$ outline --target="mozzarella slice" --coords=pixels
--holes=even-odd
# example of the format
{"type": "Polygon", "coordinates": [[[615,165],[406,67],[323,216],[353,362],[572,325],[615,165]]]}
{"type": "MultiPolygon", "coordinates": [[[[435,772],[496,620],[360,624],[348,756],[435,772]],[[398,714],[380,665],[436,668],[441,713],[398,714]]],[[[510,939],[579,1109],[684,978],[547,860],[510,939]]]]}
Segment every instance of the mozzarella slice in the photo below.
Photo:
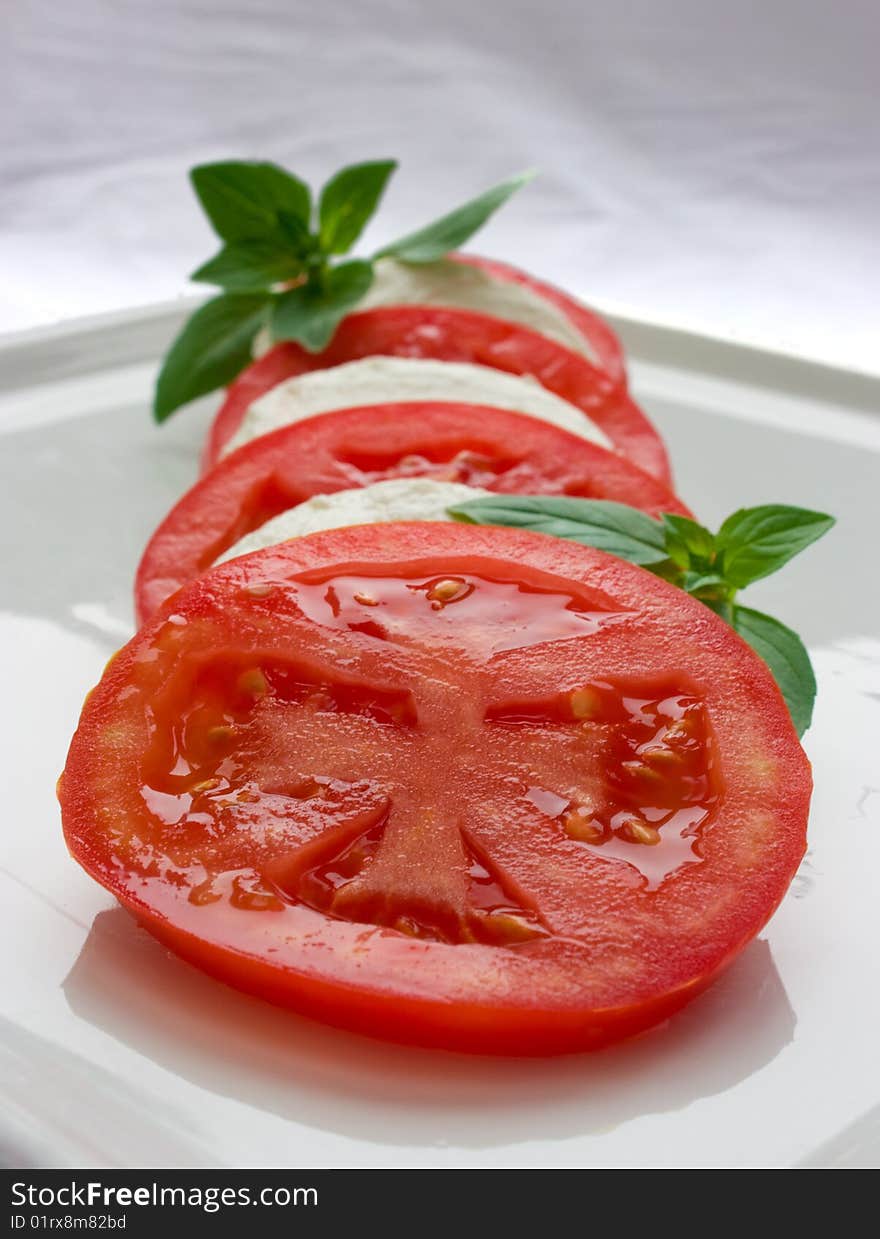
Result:
{"type": "MultiPolygon", "coordinates": [[[[447,260],[426,264],[407,264],[388,258],[375,262],[373,283],[365,297],[354,309],[361,310],[406,305],[428,305],[477,312],[515,323],[537,332],[583,355],[593,364],[601,364],[589,341],[557,306],[526,286],[493,277],[478,267],[447,260]]],[[[271,347],[271,336],[264,328],[255,339],[254,356],[260,356],[271,347]]]]}
{"type": "Polygon", "coordinates": [[[450,506],[488,494],[485,490],[456,483],[414,478],[381,481],[363,488],[318,495],[278,515],[244,537],[217,559],[218,563],[310,533],[352,525],[411,520],[440,521],[450,519],[446,511],[450,506]]]}
{"type": "Polygon", "coordinates": [[[287,425],[337,409],[397,402],[440,401],[479,404],[505,409],[541,419],[605,447],[612,446],[606,435],[580,409],[550,392],[530,376],[516,376],[488,367],[464,363],[381,356],[373,356],[329,368],[309,372],[282,382],[252,403],[224,451],[224,455],[254,438],[287,425]]]}
{"type": "Polygon", "coordinates": [[[374,265],[374,280],[366,296],[357,306],[358,310],[408,304],[420,304],[468,310],[517,323],[548,337],[585,356],[595,364],[598,360],[586,338],[557,306],[526,286],[493,277],[479,268],[460,262],[446,261],[417,265],[382,259],[374,265]]]}

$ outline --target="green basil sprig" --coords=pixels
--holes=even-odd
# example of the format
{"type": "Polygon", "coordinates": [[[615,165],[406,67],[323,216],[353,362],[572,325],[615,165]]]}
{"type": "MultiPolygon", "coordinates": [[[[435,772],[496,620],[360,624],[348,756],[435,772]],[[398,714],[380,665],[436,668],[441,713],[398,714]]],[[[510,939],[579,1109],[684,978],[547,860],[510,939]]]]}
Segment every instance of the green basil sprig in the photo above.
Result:
{"type": "Polygon", "coordinates": [[[506,200],[530,178],[530,172],[504,182],[430,224],[382,248],[373,257],[334,261],[349,252],[378,206],[396,164],[395,160],[376,160],[344,167],[322,187],[316,204],[308,184],[273,163],[229,161],[198,166],[190,171],[192,187],[223,246],[191,275],[192,280],[221,288],[221,294],[196,310],[170,347],[157,380],[153,410],[160,423],[180,406],[231,381],[247,365],[254,336],[266,326],[274,341],[291,340],[314,352],[327,346],[342,318],[360,302],[372,285],[374,261],[387,256],[411,264],[433,263],[468,240],[506,200]]]}
{"type": "Polygon", "coordinates": [[[774,618],[738,603],[738,590],[772,573],[827,532],[836,523],[830,515],[785,505],[766,505],[738,510],[725,520],[716,534],[683,515],[665,514],[658,520],[626,505],[610,501],[546,496],[494,495],[457,505],[448,511],[453,518],[483,525],[506,525],[550,534],[597,548],[641,566],[685,590],[716,612],[748,642],[769,667],[779,686],[799,735],[810,726],[816,691],[816,681],[807,651],[798,635],[774,618]]]}

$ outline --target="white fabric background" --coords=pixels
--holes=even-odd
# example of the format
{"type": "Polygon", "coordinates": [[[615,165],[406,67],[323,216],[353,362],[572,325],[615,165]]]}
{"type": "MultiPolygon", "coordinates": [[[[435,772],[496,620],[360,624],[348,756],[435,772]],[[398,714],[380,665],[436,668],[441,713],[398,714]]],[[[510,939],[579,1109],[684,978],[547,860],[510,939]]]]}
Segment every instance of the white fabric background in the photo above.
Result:
{"type": "Polygon", "coordinates": [[[877,0],[603,0],[237,0],[1,0],[5,32],[0,58],[0,132],[4,154],[0,199],[0,329],[13,329],[164,298],[184,292],[186,275],[213,246],[188,189],[184,171],[194,162],[228,156],[270,157],[316,180],[347,160],[394,155],[403,163],[367,244],[410,228],[516,170],[535,164],[542,176],[494,221],[473,247],[531,267],[606,308],[877,371],[880,180],[877,59],[880,12],[877,0]]]}

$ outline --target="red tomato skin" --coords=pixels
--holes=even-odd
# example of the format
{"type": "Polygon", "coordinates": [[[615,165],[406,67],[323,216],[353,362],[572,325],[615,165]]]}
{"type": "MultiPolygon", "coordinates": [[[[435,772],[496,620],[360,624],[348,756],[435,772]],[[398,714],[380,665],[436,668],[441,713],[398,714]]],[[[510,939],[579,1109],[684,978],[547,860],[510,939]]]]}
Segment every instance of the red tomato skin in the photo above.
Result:
{"type": "Polygon", "coordinates": [[[599,361],[599,366],[622,390],[626,390],[627,380],[624,349],[614,330],[599,314],[554,285],[545,282],[520,269],[501,261],[471,254],[456,253],[447,256],[453,260],[477,267],[496,279],[522,285],[549,301],[562,311],[589,343],[599,361]]]}
{"type": "MultiPolygon", "coordinates": [[[[65,836],[73,858],[132,911],[153,935],[187,959],[228,984],[336,1026],[403,1043],[494,1055],[545,1055],[595,1049],[644,1030],[666,1018],[707,987],[761,929],[779,905],[804,854],[811,784],[810,769],[774,680],[748,646],[705,607],[664,582],[609,555],[547,536],[508,529],[410,523],[349,528],[310,536],[225,564],[177,595],[115,656],[86,702],[59,787],[65,836]],[[317,975],[314,968],[271,965],[258,955],[194,932],[136,894],[114,863],[100,821],[108,811],[100,789],[117,777],[114,767],[137,756],[136,740],[115,734],[112,769],[102,759],[103,738],[118,720],[118,695],[129,689],[133,667],[168,618],[183,609],[193,620],[220,607],[231,583],[253,583],[329,564],[387,562],[392,552],[402,564],[414,564],[457,552],[506,564],[526,561],[567,580],[586,579],[626,605],[639,605],[647,591],[646,614],[670,618],[655,653],[676,661],[685,639],[694,658],[718,673],[705,683],[727,783],[726,799],[712,828],[712,856],[677,874],[652,895],[661,916],[679,928],[677,952],[660,951],[643,962],[650,983],[622,984],[621,1000],[584,1007],[576,990],[552,989],[552,997],[513,989],[499,1000],[410,994],[396,968],[403,951],[419,950],[427,944],[379,944],[392,953],[384,989],[370,978],[317,975]],[[743,830],[743,808],[758,809],[767,801],[757,833],[743,830]],[[775,764],[774,778],[768,783],[760,772],[769,760],[775,764]],[[749,784],[741,796],[737,780],[749,784]]],[[[617,881],[615,873],[594,871],[591,897],[602,903],[617,881]]],[[[429,953],[418,975],[431,975],[429,953]]],[[[331,921],[326,934],[330,950],[335,930],[331,921]]]]}
{"type": "Polygon", "coordinates": [[[161,921],[132,902],[122,901],[141,923],[144,928],[170,950],[219,981],[275,1005],[332,1026],[382,1040],[410,1046],[495,1057],[547,1057],[594,1051],[639,1034],[667,1019],[710,986],[739,952],[735,951],[713,971],[675,991],[634,1006],[603,1010],[601,1014],[558,1011],[549,1028],[545,1012],[512,1011],[459,1004],[449,1011],[402,996],[381,997],[351,988],[342,992],[338,986],[310,976],[297,977],[295,989],[264,961],[244,956],[219,956],[211,945],[165,921],[161,921]]]}
{"type": "Polygon", "coordinates": [[[658,517],[663,512],[691,515],[687,507],[663,484],[618,455],[538,419],[493,408],[461,404],[384,404],[318,415],[254,439],[223,458],[184,495],[155,532],[143,554],[135,581],[135,607],[140,624],[175,590],[207,568],[238,539],[268,518],[317,494],[349,489],[360,484],[340,458],[400,458],[421,453],[445,460],[459,449],[482,453],[526,472],[501,472],[496,480],[481,482],[486,489],[503,493],[568,494],[619,501],[658,517]],[[265,508],[248,523],[245,510],[262,495],[265,508]]]}
{"type": "Polygon", "coordinates": [[[375,355],[382,355],[479,364],[514,374],[535,376],[551,392],[577,406],[604,431],[616,449],[645,471],[670,485],[671,473],[666,447],[654,426],[615,379],[590,364],[586,358],[531,330],[486,315],[428,306],[403,306],[355,312],[344,319],[329,346],[321,353],[309,353],[295,342],[278,343],[241,373],[231,385],[209,431],[203,455],[204,470],[216,463],[253,401],[288,378],[375,355]]]}

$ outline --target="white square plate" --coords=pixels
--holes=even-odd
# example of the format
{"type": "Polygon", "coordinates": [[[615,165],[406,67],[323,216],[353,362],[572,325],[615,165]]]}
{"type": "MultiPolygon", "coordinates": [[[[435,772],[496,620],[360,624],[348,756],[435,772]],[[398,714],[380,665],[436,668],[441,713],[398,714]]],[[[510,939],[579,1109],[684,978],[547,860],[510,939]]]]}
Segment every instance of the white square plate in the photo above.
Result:
{"type": "Polygon", "coordinates": [[[183,313],[180,305],[20,337],[0,344],[0,530],[4,545],[0,579],[4,817],[1,884],[4,948],[0,958],[0,1161],[12,1166],[137,1167],[503,1166],[631,1167],[870,1166],[880,1160],[880,994],[877,965],[880,847],[880,612],[876,540],[880,510],[880,381],[637,324],[619,323],[631,351],[635,393],[667,436],[683,496],[710,525],[738,506],[765,501],[793,502],[837,514],[838,528],[779,575],[749,591],[749,600],[798,628],[811,648],[820,684],[815,722],[806,739],[816,778],[808,858],[769,928],[710,991],[659,1030],[603,1053],[541,1061],[493,1061],[399,1048],[338,1032],[237,994],[170,956],[66,856],[53,789],[84,694],[131,630],[131,579],[146,536],[193,478],[211,401],[180,413],[159,431],[146,411],[155,361],[183,313]]]}

